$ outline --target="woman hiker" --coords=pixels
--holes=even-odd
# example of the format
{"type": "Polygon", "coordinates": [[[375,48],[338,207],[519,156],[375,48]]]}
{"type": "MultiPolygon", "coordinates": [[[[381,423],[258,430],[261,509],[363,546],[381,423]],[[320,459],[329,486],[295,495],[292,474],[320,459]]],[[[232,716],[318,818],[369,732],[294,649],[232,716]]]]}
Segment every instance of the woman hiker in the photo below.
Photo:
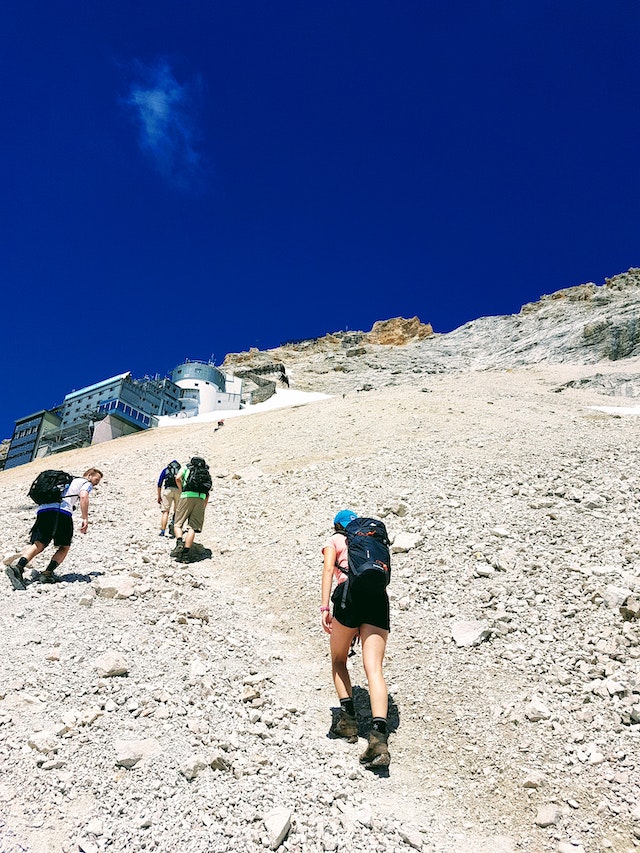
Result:
{"type": "Polygon", "coordinates": [[[363,595],[352,595],[350,590],[343,608],[343,584],[347,581],[348,551],[345,527],[358,516],[350,510],[342,510],[334,517],[334,532],[322,549],[324,560],[322,579],[321,619],[324,632],[329,633],[333,680],[340,703],[340,713],[331,730],[334,735],[345,738],[352,743],[357,742],[358,726],[352,693],[352,687],[347,665],[347,659],[353,640],[359,635],[362,647],[362,659],[368,683],[373,721],[366,749],[360,757],[360,762],[371,769],[389,766],[390,760],[387,740],[388,693],[382,669],[389,629],[389,599],[385,588],[363,595]],[[334,577],[337,585],[331,595],[332,582],[334,577]],[[333,604],[333,615],[329,606],[330,597],[333,604]]]}

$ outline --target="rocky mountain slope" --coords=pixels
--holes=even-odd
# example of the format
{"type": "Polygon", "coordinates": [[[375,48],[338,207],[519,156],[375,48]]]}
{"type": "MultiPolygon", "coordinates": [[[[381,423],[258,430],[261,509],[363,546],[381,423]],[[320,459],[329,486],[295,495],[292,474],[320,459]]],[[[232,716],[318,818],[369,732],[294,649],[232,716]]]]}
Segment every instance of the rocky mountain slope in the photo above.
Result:
{"type": "MultiPolygon", "coordinates": [[[[31,583],[22,594],[5,584],[0,606],[3,668],[0,686],[0,851],[42,853],[112,851],[424,851],[430,853],[629,853],[640,846],[640,623],[640,531],[637,519],[640,478],[632,465],[640,433],[637,419],[609,416],[590,408],[613,401],[583,379],[637,375],[639,360],[523,365],[498,363],[434,334],[401,346],[323,342],[286,348],[290,384],[333,394],[321,402],[228,420],[220,431],[207,424],[167,428],[60,455],[55,464],[77,473],[94,464],[106,474],[91,506],[89,535],[77,534],[58,586],[31,583]],[[336,509],[346,506],[384,518],[394,541],[391,632],[385,669],[390,689],[391,765],[387,774],[364,771],[356,760],[366,741],[353,746],[327,737],[335,705],[327,643],[319,620],[321,549],[336,509]],[[168,459],[204,455],[216,476],[201,542],[212,555],[187,567],[170,559],[171,542],[159,538],[155,479],[168,459]]],[[[7,556],[25,544],[34,513],[25,493],[43,461],[0,473],[1,551],[7,556]]],[[[351,664],[363,737],[371,711],[360,655],[351,664]]]]}
{"type": "MultiPolygon", "coordinates": [[[[322,391],[353,390],[364,383],[377,388],[400,383],[409,353],[414,374],[504,368],[540,364],[595,364],[602,361],[623,364],[625,360],[640,355],[640,269],[632,269],[606,280],[602,286],[590,283],[557,291],[523,307],[517,315],[482,317],[447,334],[434,334],[430,325],[421,323],[417,318],[376,323],[370,332],[330,334],[322,338],[285,345],[266,352],[253,351],[228,355],[224,365],[230,368],[282,363],[300,387],[322,391]]],[[[624,396],[640,395],[640,384],[635,377],[617,377],[617,371],[610,371],[606,390],[601,381],[595,383],[604,393],[617,394],[619,385],[624,396]]]]}

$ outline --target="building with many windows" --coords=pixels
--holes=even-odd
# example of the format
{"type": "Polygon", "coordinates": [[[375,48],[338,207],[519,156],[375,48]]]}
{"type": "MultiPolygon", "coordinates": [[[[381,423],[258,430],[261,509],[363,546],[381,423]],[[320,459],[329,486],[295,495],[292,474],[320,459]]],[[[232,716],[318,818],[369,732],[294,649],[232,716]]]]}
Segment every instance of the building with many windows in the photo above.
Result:
{"type": "Polygon", "coordinates": [[[210,362],[187,361],[172,371],[172,377],[146,377],[141,380],[134,379],[128,371],[65,395],[63,404],[50,411],[44,410],[16,421],[4,468],[14,467],[31,461],[36,458],[74,448],[105,441],[138,431],[156,427],[160,416],[175,416],[188,417],[217,410],[240,409],[243,380],[224,374],[210,362]]]}
{"type": "Polygon", "coordinates": [[[13,434],[5,460],[4,467],[9,468],[28,463],[39,455],[46,455],[38,453],[41,444],[45,444],[49,435],[58,430],[61,422],[60,408],[50,411],[42,410],[16,421],[13,434]]]}

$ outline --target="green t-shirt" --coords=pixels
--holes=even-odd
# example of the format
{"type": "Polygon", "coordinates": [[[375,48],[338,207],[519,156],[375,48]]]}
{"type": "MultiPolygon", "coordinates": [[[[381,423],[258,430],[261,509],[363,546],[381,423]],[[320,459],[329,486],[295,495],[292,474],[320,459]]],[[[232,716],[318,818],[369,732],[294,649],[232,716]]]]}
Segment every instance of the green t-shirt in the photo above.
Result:
{"type": "MultiPolygon", "coordinates": [[[[190,491],[184,491],[184,489],[181,493],[181,497],[186,497],[199,498],[203,500],[206,499],[207,495],[206,493],[202,493],[190,491]]],[[[179,476],[183,485],[183,487],[186,482],[188,477],[189,467],[188,465],[184,465],[180,472],[179,476]]]]}

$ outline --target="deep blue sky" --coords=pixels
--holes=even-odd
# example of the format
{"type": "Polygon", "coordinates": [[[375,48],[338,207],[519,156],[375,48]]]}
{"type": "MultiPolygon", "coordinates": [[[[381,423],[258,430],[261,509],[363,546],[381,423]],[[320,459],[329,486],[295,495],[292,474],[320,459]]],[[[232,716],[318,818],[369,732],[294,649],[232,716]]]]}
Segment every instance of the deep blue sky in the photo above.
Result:
{"type": "Polygon", "coordinates": [[[544,293],[613,275],[640,264],[640,64],[640,4],[630,0],[535,0],[441,0],[321,0],[185,0],[174,2],[7,0],[0,29],[0,66],[3,70],[0,219],[0,272],[4,291],[5,341],[0,437],[10,437],[14,419],[61,402],[66,392],[130,369],[136,377],[169,371],[187,357],[222,361],[226,353],[347,328],[368,330],[376,319],[416,315],[442,333],[482,315],[512,313],[544,293]]]}

